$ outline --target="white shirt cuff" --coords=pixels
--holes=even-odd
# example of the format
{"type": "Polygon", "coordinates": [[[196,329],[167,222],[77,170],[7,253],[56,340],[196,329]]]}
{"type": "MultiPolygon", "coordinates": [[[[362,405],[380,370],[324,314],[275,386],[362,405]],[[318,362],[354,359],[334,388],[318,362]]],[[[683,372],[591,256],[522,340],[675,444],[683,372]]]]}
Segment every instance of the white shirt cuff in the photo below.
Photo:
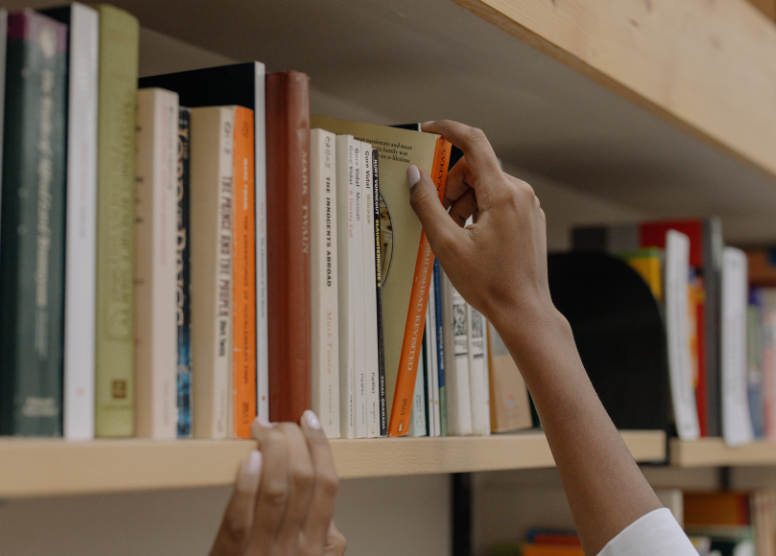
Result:
{"type": "Polygon", "coordinates": [[[664,507],[653,511],[643,516],[624,529],[605,546],[598,556],[698,556],[697,552],[669,510],[664,507]]]}

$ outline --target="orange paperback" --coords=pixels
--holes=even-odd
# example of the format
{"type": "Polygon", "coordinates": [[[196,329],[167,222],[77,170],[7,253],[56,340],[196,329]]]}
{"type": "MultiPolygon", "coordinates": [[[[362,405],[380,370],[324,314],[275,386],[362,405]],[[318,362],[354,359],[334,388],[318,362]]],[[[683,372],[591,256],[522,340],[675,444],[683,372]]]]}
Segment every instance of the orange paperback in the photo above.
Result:
{"type": "Polygon", "coordinates": [[[232,243],[233,263],[233,430],[232,436],[239,438],[251,438],[250,426],[256,415],[256,335],[255,242],[254,115],[252,110],[239,106],[235,107],[233,160],[234,164],[233,176],[234,190],[232,243]]]}

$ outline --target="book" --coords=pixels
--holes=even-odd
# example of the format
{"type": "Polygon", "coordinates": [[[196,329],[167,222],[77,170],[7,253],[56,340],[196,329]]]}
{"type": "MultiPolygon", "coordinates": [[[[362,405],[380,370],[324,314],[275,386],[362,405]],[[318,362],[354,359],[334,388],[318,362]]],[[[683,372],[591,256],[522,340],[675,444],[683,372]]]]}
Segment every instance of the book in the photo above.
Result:
{"type": "Polygon", "coordinates": [[[353,180],[349,182],[349,198],[353,203],[353,227],[352,232],[353,249],[349,251],[349,256],[353,257],[350,286],[353,290],[352,316],[354,324],[354,340],[353,344],[354,354],[355,390],[354,400],[355,438],[367,438],[366,353],[366,319],[365,306],[364,275],[363,206],[363,193],[364,167],[362,153],[364,146],[363,141],[355,141],[353,145],[353,180]]]}
{"type": "Polygon", "coordinates": [[[177,406],[178,412],[177,437],[184,438],[192,436],[192,389],[191,354],[192,350],[191,331],[191,293],[190,198],[191,194],[190,185],[191,114],[189,108],[179,107],[177,166],[177,186],[176,190],[177,210],[177,231],[176,254],[177,287],[176,304],[177,340],[177,406]]]}
{"type": "Polygon", "coordinates": [[[98,149],[97,154],[97,232],[95,342],[95,435],[99,437],[125,437],[134,434],[134,285],[135,135],[139,31],[138,19],[128,13],[109,5],[101,4],[95,6],[99,13],[98,149]]]}
{"type": "Polygon", "coordinates": [[[763,385],[762,396],[764,433],[766,438],[772,439],[776,437],[776,288],[769,287],[757,290],[761,305],[762,333],[762,381],[763,385]]]}
{"type": "Polygon", "coordinates": [[[431,265],[433,258],[417,217],[409,204],[410,191],[406,181],[407,164],[415,164],[429,172],[442,194],[447,175],[447,162],[450,150],[449,143],[431,134],[377,125],[358,123],[315,116],[312,125],[340,134],[352,134],[357,140],[369,143],[379,151],[380,162],[381,218],[383,285],[383,322],[386,382],[386,399],[391,405],[389,420],[389,434],[393,436],[406,435],[408,428],[425,316],[431,265]]]}
{"type": "Polygon", "coordinates": [[[355,242],[354,225],[354,189],[355,139],[349,135],[338,135],[336,139],[337,159],[336,197],[337,211],[338,278],[339,348],[340,372],[340,418],[341,436],[347,438],[356,438],[355,419],[355,395],[356,391],[355,372],[355,327],[354,312],[356,307],[355,298],[355,287],[350,285],[358,278],[355,251],[359,244],[355,242]]]}
{"type": "Polygon", "coordinates": [[[232,437],[251,438],[250,426],[257,414],[256,403],[256,294],[254,168],[254,117],[253,110],[237,105],[234,109],[233,162],[232,265],[232,359],[232,437]]]}
{"type": "Polygon", "coordinates": [[[432,278],[430,285],[429,298],[427,306],[426,322],[425,343],[424,348],[427,373],[429,418],[430,426],[430,436],[441,436],[441,429],[439,405],[439,384],[437,354],[436,323],[436,317],[435,286],[432,278]]]}
{"type": "Polygon", "coordinates": [[[446,275],[442,272],[442,286],[443,290],[442,303],[443,332],[445,345],[445,377],[447,400],[447,430],[449,435],[456,436],[472,435],[473,431],[468,352],[468,328],[466,302],[454,287],[446,275]]]}
{"type": "Polygon", "coordinates": [[[319,419],[328,438],[337,438],[341,437],[340,420],[340,382],[338,287],[338,248],[337,235],[339,214],[337,210],[337,147],[335,134],[319,129],[312,129],[310,140],[311,157],[310,174],[311,269],[312,361],[312,407],[319,419]]]}
{"type": "Polygon", "coordinates": [[[686,527],[719,526],[744,526],[750,524],[749,493],[725,491],[727,492],[685,492],[683,498],[683,506],[684,522],[686,527]]]}
{"type": "Polygon", "coordinates": [[[412,437],[422,437],[429,436],[428,425],[427,398],[426,377],[425,344],[422,344],[420,351],[418,366],[412,401],[411,417],[407,436],[412,437]]]}
{"type": "Polygon", "coordinates": [[[282,73],[275,73],[266,75],[266,111],[267,183],[272,184],[267,190],[267,258],[271,263],[268,269],[269,368],[273,371],[269,374],[270,420],[298,422],[303,412],[311,407],[310,231],[309,178],[310,150],[309,79],[304,73],[290,71],[282,73]]]}
{"type": "Polygon", "coordinates": [[[376,296],[377,335],[378,355],[378,371],[380,436],[387,436],[388,421],[386,397],[385,350],[383,326],[383,303],[382,299],[383,271],[382,242],[381,219],[381,208],[383,204],[380,191],[379,166],[379,152],[376,148],[372,150],[372,158],[373,191],[374,199],[373,207],[374,211],[373,220],[374,224],[375,252],[376,296]]]}
{"type": "Polygon", "coordinates": [[[692,289],[691,301],[695,306],[695,334],[697,345],[695,355],[697,382],[695,393],[701,436],[721,436],[720,369],[720,302],[721,259],[723,240],[720,220],[716,216],[703,219],[692,219],[659,221],[603,227],[584,227],[573,230],[572,241],[575,249],[603,250],[612,253],[626,252],[642,248],[666,248],[666,231],[675,230],[685,234],[690,240],[690,266],[693,271],[689,279],[692,289]]]}
{"type": "Polygon", "coordinates": [[[676,426],[679,438],[683,440],[693,440],[699,438],[700,432],[692,380],[693,370],[691,359],[689,337],[690,319],[687,280],[689,273],[689,262],[690,240],[686,235],[674,230],[670,230],[666,233],[665,270],[666,327],[671,395],[676,426]]]}
{"type": "Polygon", "coordinates": [[[438,371],[438,379],[439,389],[438,396],[439,402],[440,436],[447,436],[447,406],[445,372],[445,343],[443,331],[442,305],[441,266],[438,260],[435,260],[433,274],[433,285],[436,332],[435,331],[436,345],[436,360],[438,371]]]}
{"type": "Polygon", "coordinates": [[[99,15],[97,11],[75,1],[69,6],[44,10],[43,14],[68,25],[67,154],[64,339],[63,400],[63,435],[70,440],[86,440],[94,438],[95,324],[96,225],[97,209],[97,134],[99,15]]]}
{"type": "Polygon", "coordinates": [[[254,172],[256,275],[256,318],[257,412],[259,416],[269,420],[268,382],[269,364],[268,356],[267,301],[267,197],[265,103],[265,65],[256,61],[140,78],[140,87],[161,87],[178,93],[181,105],[189,107],[201,107],[235,105],[242,106],[253,110],[254,120],[254,172]]]}
{"type": "Polygon", "coordinates": [[[179,107],[177,94],[158,88],[140,89],[137,95],[134,280],[135,386],[135,435],[144,438],[171,439],[177,437],[177,310],[176,306],[177,286],[177,155],[179,107]]]}
{"type": "MultiPolygon", "coordinates": [[[[7,30],[7,25],[8,11],[4,8],[0,8],[0,129],[4,129],[5,88],[6,70],[7,30]]],[[[2,188],[2,156],[0,156],[0,199],[2,188]]],[[[2,153],[3,145],[3,133],[0,133],[0,153],[2,153]]]]}
{"type": "Polygon", "coordinates": [[[725,247],[723,254],[722,279],[721,348],[722,358],[722,396],[723,438],[729,446],[738,446],[752,441],[753,435],[748,398],[748,388],[746,354],[746,328],[747,288],[747,262],[745,253],[740,249],[725,247]]]}
{"type": "Polygon", "coordinates": [[[748,398],[753,436],[760,439],[765,437],[764,387],[763,372],[763,335],[764,337],[762,310],[762,299],[759,289],[755,288],[749,291],[749,300],[746,312],[746,349],[748,398]]]}
{"type": "Polygon", "coordinates": [[[29,9],[8,15],[7,36],[5,122],[3,146],[2,213],[0,224],[0,326],[4,333],[0,336],[0,435],[57,436],[62,435],[62,368],[64,284],[65,181],[67,26],[29,9]]]}
{"type": "Polygon", "coordinates": [[[468,358],[472,417],[472,433],[479,435],[489,435],[491,431],[489,399],[489,381],[485,358],[485,323],[482,314],[467,303],[466,305],[468,328],[468,358]]]}
{"type": "Polygon", "coordinates": [[[495,433],[513,431],[532,427],[530,404],[527,388],[520,372],[500,336],[491,323],[487,322],[488,335],[487,342],[489,376],[491,431],[495,433]]]}
{"type": "Polygon", "coordinates": [[[234,107],[205,107],[191,109],[190,206],[191,240],[191,341],[195,348],[192,352],[192,395],[193,435],[198,438],[227,438],[229,431],[231,391],[230,380],[232,348],[231,335],[232,257],[233,150],[234,107]]]}
{"type": "Polygon", "coordinates": [[[366,389],[366,438],[381,437],[379,377],[379,365],[377,311],[377,268],[375,246],[375,214],[374,177],[372,159],[375,153],[370,144],[362,143],[361,147],[363,172],[362,221],[361,235],[363,242],[362,253],[364,289],[364,333],[366,389]]]}

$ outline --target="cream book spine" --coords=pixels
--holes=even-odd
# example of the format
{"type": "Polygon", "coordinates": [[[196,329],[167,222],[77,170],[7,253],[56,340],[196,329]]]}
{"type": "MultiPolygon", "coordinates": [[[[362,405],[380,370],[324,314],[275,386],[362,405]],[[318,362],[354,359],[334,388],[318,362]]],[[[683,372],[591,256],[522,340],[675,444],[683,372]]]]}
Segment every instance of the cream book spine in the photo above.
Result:
{"type": "Polygon", "coordinates": [[[137,97],[135,240],[135,401],[135,433],[139,438],[174,439],[177,435],[176,377],[177,369],[177,316],[176,312],[177,278],[176,258],[177,252],[177,172],[178,94],[161,89],[153,88],[140,90],[137,97]]]}
{"type": "Polygon", "coordinates": [[[352,186],[354,166],[354,138],[349,135],[338,135],[336,139],[336,161],[337,177],[336,190],[337,218],[338,274],[339,339],[340,391],[340,421],[341,437],[356,438],[355,425],[355,322],[353,316],[355,298],[352,283],[352,267],[354,263],[353,251],[354,203],[354,191],[352,186]]]}
{"type": "Polygon", "coordinates": [[[722,261],[721,347],[722,375],[722,414],[723,436],[725,443],[730,446],[739,446],[750,442],[754,439],[748,397],[746,340],[747,334],[748,274],[747,258],[742,250],[725,246],[722,261]]]}
{"type": "Polygon", "coordinates": [[[355,382],[356,391],[355,396],[355,430],[356,438],[367,438],[366,358],[365,333],[366,319],[364,309],[365,300],[364,295],[363,213],[362,200],[364,188],[364,166],[362,160],[363,143],[355,139],[353,146],[353,179],[348,185],[352,189],[353,209],[353,227],[349,238],[351,265],[351,281],[350,286],[354,294],[351,310],[354,320],[355,382]]]}
{"type": "Polygon", "coordinates": [[[231,220],[233,196],[233,141],[234,107],[207,107],[191,109],[191,174],[190,187],[192,331],[193,433],[196,438],[226,438],[230,435],[231,409],[231,307],[232,285],[231,220]]]}
{"type": "Polygon", "coordinates": [[[488,373],[485,359],[484,328],[484,320],[481,314],[467,303],[468,337],[468,353],[470,388],[472,417],[472,432],[476,435],[490,435],[490,415],[488,402],[489,394],[488,373]]]}
{"type": "Polygon", "coordinates": [[[442,299],[443,333],[445,348],[445,374],[447,405],[447,418],[448,434],[452,436],[464,436],[473,434],[468,361],[468,336],[466,302],[454,287],[444,272],[442,278],[442,299]]]}
{"type": "Polygon", "coordinates": [[[672,402],[678,435],[681,440],[696,440],[700,433],[695,395],[692,380],[692,355],[690,349],[690,322],[688,293],[689,255],[690,244],[687,236],[674,230],[669,230],[666,235],[665,303],[666,309],[666,328],[668,344],[669,372],[672,402]]]}
{"type": "Polygon", "coordinates": [[[67,183],[65,307],[63,433],[67,440],[93,440],[95,433],[95,322],[97,182],[97,124],[99,36],[99,13],[94,9],[76,2],[70,6],[68,107],[67,183]]]}
{"type": "Polygon", "coordinates": [[[379,368],[377,310],[377,286],[374,229],[374,195],[372,162],[373,150],[371,144],[361,142],[361,161],[363,181],[362,208],[362,237],[364,300],[365,336],[364,343],[365,354],[367,438],[380,437],[380,415],[379,368]]]}
{"type": "Polygon", "coordinates": [[[336,136],[332,133],[314,128],[311,132],[311,250],[312,348],[312,395],[313,407],[328,438],[337,438],[341,437],[340,422],[340,402],[338,296],[338,271],[336,181],[337,176],[336,153],[336,136]]]}
{"type": "Polygon", "coordinates": [[[428,403],[429,407],[430,436],[441,436],[441,420],[439,398],[439,382],[437,352],[437,343],[436,334],[437,330],[436,317],[435,287],[433,279],[431,280],[429,290],[429,299],[427,307],[426,324],[426,351],[428,395],[429,399],[428,403]]]}

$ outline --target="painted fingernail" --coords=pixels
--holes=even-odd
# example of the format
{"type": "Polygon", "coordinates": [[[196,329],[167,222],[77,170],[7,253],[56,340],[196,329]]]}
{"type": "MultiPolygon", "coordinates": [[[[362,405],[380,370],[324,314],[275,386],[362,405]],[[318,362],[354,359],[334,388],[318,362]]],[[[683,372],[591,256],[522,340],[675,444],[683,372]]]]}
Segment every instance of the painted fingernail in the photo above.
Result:
{"type": "Polygon", "coordinates": [[[242,465],[238,479],[238,488],[244,491],[249,492],[255,491],[258,487],[260,476],[262,460],[262,455],[259,451],[255,450],[250,453],[250,454],[246,461],[242,465]]]}
{"type": "Polygon", "coordinates": [[[420,173],[418,168],[414,165],[410,165],[407,170],[407,178],[410,188],[414,187],[420,180],[420,173]]]}
{"type": "Polygon", "coordinates": [[[306,410],[304,413],[304,417],[309,427],[313,429],[319,430],[321,427],[320,421],[312,410],[306,410]]]}

